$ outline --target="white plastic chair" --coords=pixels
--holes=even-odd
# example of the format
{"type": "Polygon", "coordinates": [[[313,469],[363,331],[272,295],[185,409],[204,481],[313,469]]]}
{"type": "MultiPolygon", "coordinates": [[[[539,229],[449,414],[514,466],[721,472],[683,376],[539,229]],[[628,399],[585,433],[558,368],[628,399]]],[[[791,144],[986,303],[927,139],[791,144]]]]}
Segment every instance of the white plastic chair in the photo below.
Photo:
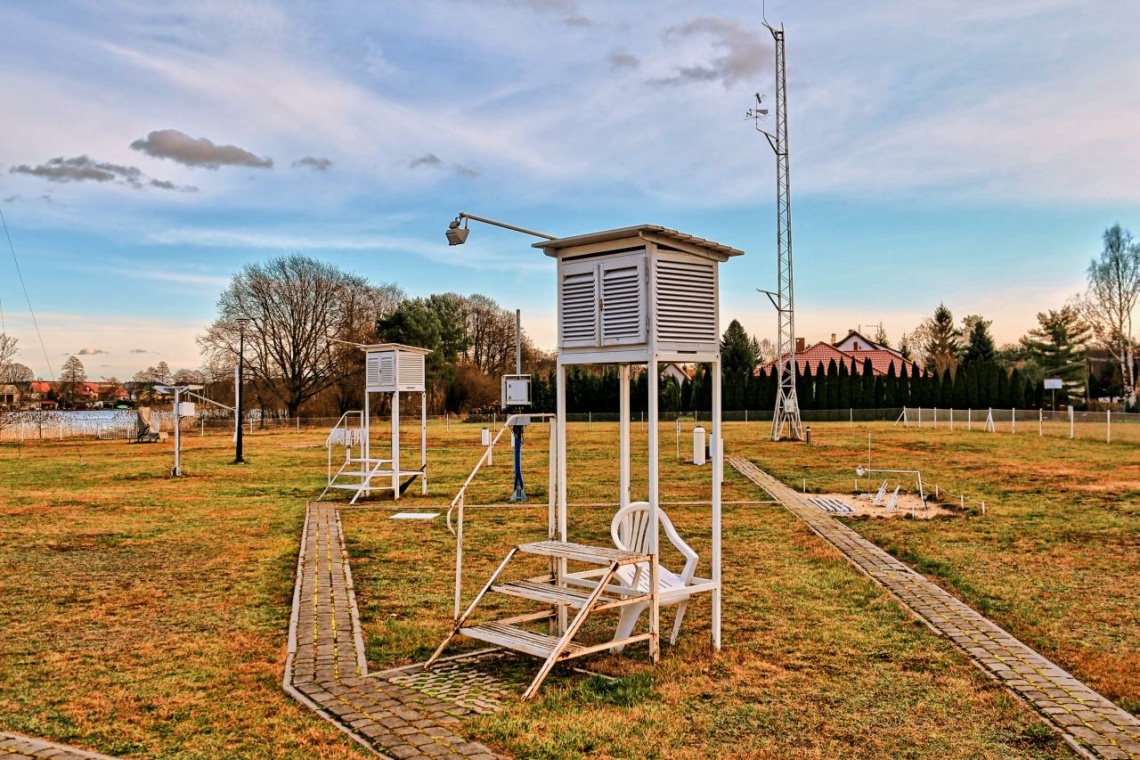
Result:
{"type": "MultiPolygon", "coordinates": [[[[678,605],[670,643],[675,645],[690,596],[690,587],[699,555],[681,539],[668,516],[660,508],[657,512],[659,523],[669,541],[687,560],[680,575],[658,565],[658,597],[660,606],[678,605]]],[[[621,550],[648,553],[650,549],[649,530],[649,502],[634,502],[617,512],[611,523],[611,535],[616,546],[621,550]]],[[[620,568],[616,575],[624,586],[648,593],[650,578],[648,563],[639,563],[620,568]]],[[[630,635],[641,613],[650,606],[648,601],[623,607],[615,638],[624,638],[630,635]]],[[[621,647],[614,647],[615,651],[621,651],[621,647]]]]}

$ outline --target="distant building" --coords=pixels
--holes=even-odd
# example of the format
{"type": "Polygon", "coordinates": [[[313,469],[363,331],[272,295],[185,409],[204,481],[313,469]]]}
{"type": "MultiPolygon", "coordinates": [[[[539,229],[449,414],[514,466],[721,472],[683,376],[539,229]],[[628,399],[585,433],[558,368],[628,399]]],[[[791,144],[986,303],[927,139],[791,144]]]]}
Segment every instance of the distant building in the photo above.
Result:
{"type": "Polygon", "coordinates": [[[821,341],[807,347],[804,338],[797,338],[795,360],[800,374],[804,373],[807,367],[811,368],[812,373],[816,373],[820,365],[827,369],[833,359],[837,366],[844,363],[852,374],[862,374],[866,360],[870,359],[873,374],[883,376],[888,374],[891,366],[894,366],[896,375],[901,374],[902,367],[906,365],[910,375],[912,362],[908,360],[898,351],[870,340],[856,331],[850,331],[846,337],[838,341],[833,332],[830,343],[821,341]]]}

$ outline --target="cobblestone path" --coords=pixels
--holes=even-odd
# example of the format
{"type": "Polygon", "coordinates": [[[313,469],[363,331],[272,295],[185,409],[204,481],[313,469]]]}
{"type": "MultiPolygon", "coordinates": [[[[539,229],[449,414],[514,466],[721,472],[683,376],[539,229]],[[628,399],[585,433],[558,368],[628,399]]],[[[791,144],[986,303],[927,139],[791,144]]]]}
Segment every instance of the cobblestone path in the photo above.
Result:
{"type": "Polygon", "coordinates": [[[491,679],[460,667],[433,669],[431,677],[417,677],[414,670],[368,674],[348,559],[345,551],[338,506],[326,503],[312,503],[308,506],[298,565],[283,687],[289,694],[337,726],[363,746],[385,757],[414,760],[439,757],[448,760],[491,760],[496,756],[485,745],[467,741],[452,730],[463,715],[495,709],[502,694],[491,679]]]}
{"type": "Polygon", "coordinates": [[[109,756],[81,750],[71,747],[28,737],[13,733],[0,732],[0,760],[45,760],[49,759],[54,760],[115,760],[109,756]]]}
{"type": "Polygon", "coordinates": [[[1069,744],[1083,756],[1111,760],[1140,760],[1140,720],[1117,706],[1042,656],[955,597],[808,502],[807,497],[782,484],[743,457],[729,457],[729,463],[752,482],[764,489],[809,526],[813,532],[836,547],[854,566],[894,595],[902,604],[937,633],[950,639],[968,654],[976,664],[1034,707],[1042,716],[1060,730],[1069,744]]]}

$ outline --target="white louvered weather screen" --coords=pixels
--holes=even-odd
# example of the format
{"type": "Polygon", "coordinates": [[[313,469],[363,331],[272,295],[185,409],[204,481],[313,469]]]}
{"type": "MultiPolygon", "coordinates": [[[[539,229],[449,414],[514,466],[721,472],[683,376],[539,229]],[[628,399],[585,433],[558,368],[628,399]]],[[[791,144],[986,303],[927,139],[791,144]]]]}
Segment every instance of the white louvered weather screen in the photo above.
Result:
{"type": "Polygon", "coordinates": [[[616,345],[637,344],[646,342],[645,290],[644,259],[621,264],[608,263],[602,267],[602,290],[601,309],[602,345],[616,345]]]}
{"type": "Polygon", "coordinates": [[[677,261],[662,258],[657,263],[657,334],[659,339],[666,341],[715,343],[718,339],[717,326],[715,265],[711,262],[677,261]]]}
{"type": "Polygon", "coordinates": [[[596,267],[592,264],[585,265],[568,265],[563,268],[561,284],[562,313],[561,328],[561,344],[567,347],[584,347],[597,345],[597,312],[596,267]]]}

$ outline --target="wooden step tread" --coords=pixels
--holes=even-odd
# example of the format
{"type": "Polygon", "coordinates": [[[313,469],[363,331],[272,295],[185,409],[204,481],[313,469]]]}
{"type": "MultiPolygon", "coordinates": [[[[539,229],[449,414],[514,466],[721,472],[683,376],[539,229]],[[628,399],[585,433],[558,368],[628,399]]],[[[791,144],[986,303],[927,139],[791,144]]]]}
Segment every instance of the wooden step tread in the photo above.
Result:
{"type": "MultiPolygon", "coordinates": [[[[565,604],[575,608],[580,608],[586,604],[593,590],[577,587],[557,586],[551,581],[519,580],[493,585],[492,591],[531,600],[553,604],[565,604]]],[[[627,597],[603,593],[597,602],[602,609],[614,606],[621,606],[645,600],[649,597],[627,597]]]]}
{"type": "Polygon", "coordinates": [[[606,565],[616,562],[620,565],[632,564],[650,560],[650,555],[620,550],[615,548],[591,546],[569,542],[551,541],[543,541],[519,545],[518,550],[524,553],[563,558],[602,565],[606,565]]]}
{"type": "MultiPolygon", "coordinates": [[[[465,636],[513,650],[523,652],[546,660],[558,646],[560,638],[496,622],[490,622],[475,626],[461,628],[459,632],[465,636]]],[[[576,656],[583,647],[570,642],[561,654],[560,660],[576,656]]]]}

